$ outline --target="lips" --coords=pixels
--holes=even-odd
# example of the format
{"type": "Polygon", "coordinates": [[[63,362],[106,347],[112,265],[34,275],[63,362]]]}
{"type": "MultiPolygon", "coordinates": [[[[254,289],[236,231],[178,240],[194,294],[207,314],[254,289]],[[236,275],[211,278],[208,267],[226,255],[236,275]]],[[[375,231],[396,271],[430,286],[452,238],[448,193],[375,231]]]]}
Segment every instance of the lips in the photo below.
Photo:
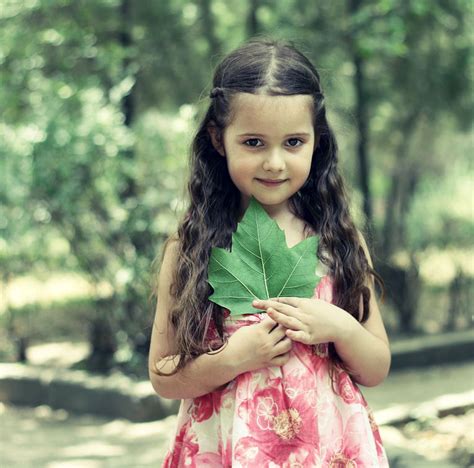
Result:
{"type": "Polygon", "coordinates": [[[261,179],[257,178],[256,180],[264,185],[269,186],[278,186],[285,182],[285,181],[289,179],[261,179]]]}

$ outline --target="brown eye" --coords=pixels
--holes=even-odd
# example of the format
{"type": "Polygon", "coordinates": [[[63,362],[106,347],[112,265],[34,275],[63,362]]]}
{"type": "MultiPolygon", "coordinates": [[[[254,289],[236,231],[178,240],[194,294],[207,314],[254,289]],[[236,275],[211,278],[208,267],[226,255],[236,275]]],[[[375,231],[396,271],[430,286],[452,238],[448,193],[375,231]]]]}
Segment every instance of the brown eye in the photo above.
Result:
{"type": "Polygon", "coordinates": [[[287,140],[289,141],[288,142],[290,147],[296,147],[301,146],[297,143],[303,143],[302,140],[301,140],[297,138],[291,138],[287,140]]]}
{"type": "Polygon", "coordinates": [[[252,138],[252,139],[247,140],[243,143],[247,146],[254,147],[258,147],[258,143],[260,140],[256,138],[252,138]]]}

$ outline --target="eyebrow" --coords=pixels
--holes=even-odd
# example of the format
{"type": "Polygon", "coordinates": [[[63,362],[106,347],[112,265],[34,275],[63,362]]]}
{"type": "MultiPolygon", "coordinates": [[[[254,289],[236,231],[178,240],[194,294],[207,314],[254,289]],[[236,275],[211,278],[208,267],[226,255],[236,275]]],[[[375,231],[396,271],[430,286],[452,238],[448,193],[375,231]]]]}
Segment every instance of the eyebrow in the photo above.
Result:
{"type": "MultiPolygon", "coordinates": [[[[298,136],[309,137],[310,135],[309,133],[299,132],[294,132],[296,133],[292,133],[285,135],[285,139],[287,137],[294,136],[298,136]]],[[[255,133],[245,133],[243,134],[239,134],[238,137],[249,136],[261,137],[265,137],[267,135],[255,133]]]]}

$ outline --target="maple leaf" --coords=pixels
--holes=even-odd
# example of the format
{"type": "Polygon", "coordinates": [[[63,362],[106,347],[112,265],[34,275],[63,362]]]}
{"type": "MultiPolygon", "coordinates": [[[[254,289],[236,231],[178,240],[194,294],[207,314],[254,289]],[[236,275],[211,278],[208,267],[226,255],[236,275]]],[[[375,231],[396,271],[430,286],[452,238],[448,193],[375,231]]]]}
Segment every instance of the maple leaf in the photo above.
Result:
{"type": "Polygon", "coordinates": [[[291,248],[287,246],[284,232],[253,197],[244,215],[232,237],[232,251],[216,247],[212,248],[208,271],[208,281],[214,292],[209,296],[209,300],[230,310],[232,315],[253,314],[263,312],[252,307],[252,300],[257,299],[266,299],[280,297],[312,297],[316,285],[320,278],[316,273],[318,236],[311,236],[291,248]]]}

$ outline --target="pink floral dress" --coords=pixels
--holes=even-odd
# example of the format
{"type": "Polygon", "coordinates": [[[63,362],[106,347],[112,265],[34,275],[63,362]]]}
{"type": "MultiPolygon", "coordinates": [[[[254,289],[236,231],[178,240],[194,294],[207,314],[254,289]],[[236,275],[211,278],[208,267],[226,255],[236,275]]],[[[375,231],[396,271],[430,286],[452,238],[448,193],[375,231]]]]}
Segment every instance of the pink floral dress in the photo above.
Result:
{"type": "MultiPolygon", "coordinates": [[[[332,467],[336,468],[375,467],[388,467],[388,462],[377,426],[364,398],[357,386],[345,371],[338,371],[333,386],[329,374],[328,343],[311,346],[294,342],[290,359],[285,365],[265,368],[241,374],[226,385],[213,392],[197,398],[182,400],[178,415],[177,430],[163,464],[164,468],[189,467],[256,467],[263,468],[292,467],[332,467]]],[[[261,313],[236,317],[227,316],[225,326],[229,335],[242,326],[248,326],[264,319],[268,315],[261,313]]],[[[316,287],[314,297],[331,302],[333,289],[330,277],[325,275],[316,287]]]]}

